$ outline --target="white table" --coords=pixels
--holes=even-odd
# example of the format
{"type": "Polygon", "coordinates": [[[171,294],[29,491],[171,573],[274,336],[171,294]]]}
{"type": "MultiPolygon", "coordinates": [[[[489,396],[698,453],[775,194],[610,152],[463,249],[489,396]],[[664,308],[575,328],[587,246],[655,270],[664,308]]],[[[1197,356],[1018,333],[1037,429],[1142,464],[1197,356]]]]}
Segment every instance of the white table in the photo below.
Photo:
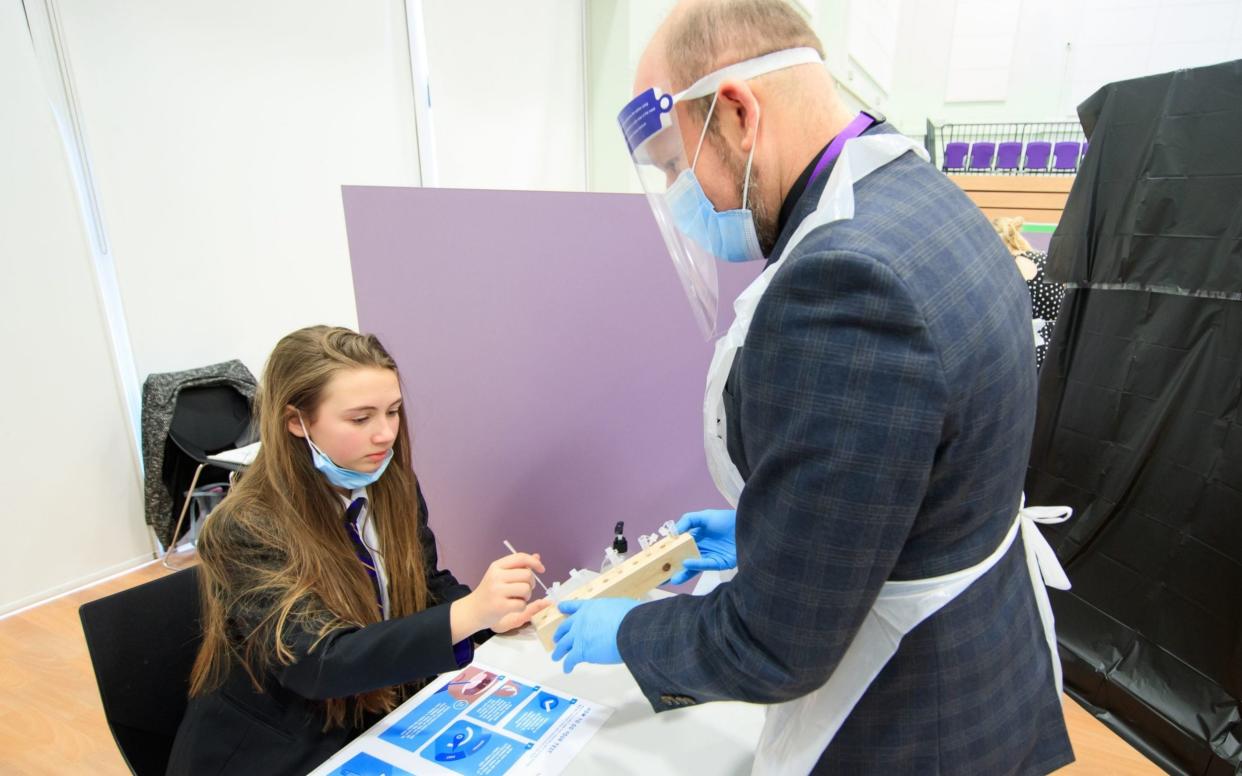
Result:
{"type": "MultiPolygon", "coordinates": [[[[764,706],[733,702],[707,704],[655,714],[626,667],[580,664],[570,675],[563,674],[560,663],[553,663],[529,625],[512,634],[495,636],[476,651],[475,660],[596,703],[612,707],[614,712],[563,772],[568,775],[637,774],[648,776],[713,774],[720,776],[749,775],[764,716],[764,706]]],[[[311,774],[327,774],[361,750],[357,739],[311,774]]],[[[392,712],[371,730],[385,729],[408,713],[412,699],[392,712]]]]}

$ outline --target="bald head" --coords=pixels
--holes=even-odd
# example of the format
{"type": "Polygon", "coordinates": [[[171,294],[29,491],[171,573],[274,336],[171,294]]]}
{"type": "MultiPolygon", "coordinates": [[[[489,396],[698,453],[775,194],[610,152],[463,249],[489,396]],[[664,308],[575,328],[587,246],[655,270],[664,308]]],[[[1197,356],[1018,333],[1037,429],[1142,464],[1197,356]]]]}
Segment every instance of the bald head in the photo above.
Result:
{"type": "MultiPolygon", "coordinates": [[[[677,125],[686,154],[707,197],[719,212],[748,206],[753,212],[761,246],[767,252],[776,237],[779,210],[787,192],[817,151],[853,119],[837,95],[829,72],[819,63],[794,65],[751,78],[723,77],[712,94],[676,103],[677,125]]],[[[822,44],[802,15],[784,0],[682,0],[661,25],[639,61],[633,90],[636,95],[652,87],[676,94],[708,74],[740,62],[787,49],[812,48],[823,58],[822,44]]]]}
{"type": "Polygon", "coordinates": [[[783,49],[803,47],[813,48],[823,57],[822,45],[804,18],[784,0],[685,0],[675,8],[657,34],[666,76],[674,92],[682,90],[704,75],[725,66],[783,49]]]}
{"type": "MultiPolygon", "coordinates": [[[[723,67],[780,50],[804,47],[814,49],[823,58],[823,45],[802,15],[784,0],[683,0],[673,10],[657,30],[639,62],[635,76],[634,95],[654,85],[676,94],[705,75],[723,67]]],[[[822,67],[802,66],[762,76],[771,89],[778,90],[807,108],[806,100],[835,102],[836,97],[831,79],[822,67]]],[[[691,115],[700,120],[705,116],[711,99],[707,97],[692,101],[687,106],[691,115]]]]}

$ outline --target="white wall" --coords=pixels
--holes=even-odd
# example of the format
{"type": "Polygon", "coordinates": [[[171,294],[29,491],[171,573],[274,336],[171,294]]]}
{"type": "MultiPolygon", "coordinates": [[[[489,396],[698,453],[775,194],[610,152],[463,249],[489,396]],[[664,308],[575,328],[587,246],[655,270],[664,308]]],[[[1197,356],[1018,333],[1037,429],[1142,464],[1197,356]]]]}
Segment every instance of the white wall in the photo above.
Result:
{"type": "Polygon", "coordinates": [[[0,460],[0,489],[5,495],[0,520],[0,614],[149,558],[152,549],[141,521],[142,497],[125,410],[94,275],[91,255],[65,152],[39,75],[21,3],[0,3],[0,92],[5,107],[0,112],[0,264],[4,272],[0,298],[6,369],[0,384],[0,406],[4,407],[4,451],[0,460]]]}
{"type": "Polygon", "coordinates": [[[816,0],[808,4],[810,24],[823,45],[826,66],[836,81],[839,94],[847,105],[857,111],[865,108],[886,111],[888,97],[896,71],[898,38],[895,30],[886,30],[884,24],[891,24],[895,8],[900,19],[900,0],[885,0],[877,3],[849,0],[816,0]],[[867,48],[865,56],[859,52],[867,48]]]}
{"type": "Polygon", "coordinates": [[[1065,108],[1070,110],[1106,82],[1242,58],[1242,0],[1087,0],[1076,6],[1075,13],[1080,21],[1070,37],[1067,101],[1065,108]]]}
{"type": "MultiPolygon", "coordinates": [[[[340,195],[341,184],[416,185],[420,182],[416,130],[433,130],[439,186],[490,188],[637,191],[636,182],[614,119],[629,98],[636,59],[674,0],[545,0],[538,2],[423,0],[421,4],[434,126],[416,128],[404,0],[225,0],[195,4],[140,0],[25,0],[58,6],[107,239],[132,352],[138,378],[238,356],[257,372],[278,335],[310,322],[357,324],[340,195]]],[[[0,462],[8,492],[19,494],[1,516],[14,539],[0,553],[0,609],[134,560],[148,550],[123,404],[78,199],[31,55],[20,3],[7,3],[0,28],[0,125],[7,153],[0,162],[0,253],[13,281],[4,286],[4,320],[12,350],[23,379],[7,381],[2,397],[21,409],[0,462]]],[[[981,37],[956,22],[959,11],[992,7],[977,0],[805,0],[799,4],[825,44],[828,64],[850,104],[881,109],[906,133],[919,134],[926,116],[938,121],[1039,121],[1071,117],[1078,101],[1108,80],[1242,56],[1242,0],[1004,0],[1018,9],[1012,56],[971,59],[981,37]],[[951,69],[1005,69],[1003,100],[950,101],[951,69]]]]}
{"type": "Polygon", "coordinates": [[[851,62],[847,74],[856,67],[862,70],[870,81],[884,94],[892,91],[896,57],[897,31],[900,6],[899,0],[867,0],[867,2],[833,3],[820,3],[829,6],[819,14],[815,26],[820,29],[831,27],[833,32],[843,26],[847,35],[843,53],[838,46],[831,52],[830,63],[839,66],[838,57],[845,52],[851,62]],[[841,10],[845,10],[845,25],[841,24],[841,10]]]}
{"type": "MultiPolygon", "coordinates": [[[[824,45],[827,65],[848,105],[879,109],[904,133],[921,137],[926,122],[1035,122],[1076,120],[1076,105],[1107,82],[1242,57],[1242,0],[806,0],[799,4],[824,45]]],[[[591,190],[637,191],[637,180],[624,167],[624,149],[616,141],[615,114],[628,97],[636,57],[673,3],[668,0],[587,0],[589,114],[591,125],[591,190]]]]}
{"type": "MultiPolygon", "coordinates": [[[[3,397],[22,409],[22,422],[12,425],[0,463],[11,498],[2,518],[12,540],[0,552],[0,612],[149,556],[134,446],[125,434],[129,418],[117,378],[181,369],[239,357],[257,374],[277,337],[309,323],[357,324],[339,186],[346,184],[418,186],[420,180],[406,8],[404,0],[286,0],[168,3],[155,0],[26,0],[41,19],[46,4],[58,22],[99,207],[101,236],[115,265],[114,308],[120,317],[118,349],[134,354],[130,363],[112,353],[99,295],[109,278],[96,275],[84,217],[48,101],[66,116],[51,36],[35,21],[39,44],[33,56],[21,3],[5,3],[1,114],[6,152],[0,172],[0,256],[15,267],[5,288],[5,332],[32,332],[29,343],[12,345],[14,362],[33,372],[31,379],[7,382],[3,397]]],[[[583,190],[586,181],[581,2],[571,0],[529,4],[428,1],[421,5],[435,122],[423,132],[437,148],[438,185],[499,188],[583,190]]]]}
{"type": "Polygon", "coordinates": [[[582,0],[544,0],[540,2],[427,0],[423,4],[439,186],[455,187],[585,191],[586,162],[586,120],[584,111],[583,22],[582,0]]]}
{"type": "MultiPolygon", "coordinates": [[[[641,54],[661,22],[675,5],[677,0],[586,0],[587,115],[589,139],[589,190],[639,193],[641,188],[616,123],[616,115],[632,96],[633,78],[641,54]]],[[[883,25],[898,7],[898,0],[853,3],[842,0],[807,0],[792,3],[805,15],[823,43],[827,67],[837,81],[842,99],[853,108],[887,109],[887,91],[877,81],[895,75],[897,34],[886,31],[883,25]],[[851,30],[857,38],[853,49],[869,45],[865,66],[850,57],[851,30]]]]}
{"type": "MultiPolygon", "coordinates": [[[[420,181],[405,9],[401,0],[377,2],[274,0],[177,4],[148,0],[101,4],[90,0],[58,0],[140,378],[152,372],[178,370],[238,356],[257,373],[277,336],[302,325],[320,322],[357,325],[340,193],[341,184],[418,185],[420,181]]],[[[439,186],[584,190],[585,176],[581,2],[566,0],[529,4],[429,0],[423,8],[439,186]]]]}
{"type": "Polygon", "coordinates": [[[585,33],[587,93],[586,113],[588,122],[590,159],[588,177],[589,190],[640,193],[641,187],[616,120],[617,115],[633,96],[633,79],[641,54],[659,25],[675,4],[675,0],[585,0],[585,33]]]}
{"type": "Polygon", "coordinates": [[[998,4],[981,0],[902,0],[897,69],[888,103],[888,116],[907,133],[921,133],[928,116],[935,123],[1010,122],[1076,120],[1076,105],[1108,82],[1242,58],[1242,0],[1007,0],[998,4]],[[999,60],[986,35],[963,35],[961,30],[985,29],[990,22],[957,22],[959,15],[975,19],[989,12],[1008,31],[1008,12],[1016,5],[1017,35],[999,60]],[[978,65],[973,75],[981,85],[997,75],[1003,79],[1000,99],[955,100],[951,71],[956,71],[961,85],[961,66],[978,65]]]}
{"type": "Polygon", "coordinates": [[[419,181],[411,81],[403,4],[397,0],[378,2],[271,0],[215,0],[210,3],[169,3],[157,0],[99,3],[92,0],[59,0],[66,40],[139,375],[188,368],[239,357],[257,374],[272,345],[281,334],[308,323],[357,324],[340,193],[341,184],[417,185],[419,181]]]}

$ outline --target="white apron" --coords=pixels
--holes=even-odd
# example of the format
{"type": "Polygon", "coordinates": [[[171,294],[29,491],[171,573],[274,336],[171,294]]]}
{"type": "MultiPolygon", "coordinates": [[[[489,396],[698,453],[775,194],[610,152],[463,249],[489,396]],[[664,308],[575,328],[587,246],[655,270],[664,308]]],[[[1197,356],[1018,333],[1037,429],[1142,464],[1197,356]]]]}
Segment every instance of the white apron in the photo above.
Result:
{"type": "MultiPolygon", "coordinates": [[[[1034,524],[1063,522],[1072,512],[1066,507],[1026,507],[1023,502],[1009,531],[991,555],[975,566],[936,578],[886,582],[842,659],[824,686],[796,700],[769,706],[754,763],[753,774],[808,774],[867,689],[897,650],[903,637],[989,571],[1008,551],[1020,530],[1023,536],[1027,565],[1051,658],[1058,695],[1062,688],[1053,617],[1045,586],[1069,590],[1069,582],[1050,547],[1034,524]]],[[[735,508],[743,487],[743,479],[728,454],[723,390],[736,354],[745,340],[756,307],[783,261],[810,231],[828,223],[854,217],[853,186],[865,176],[911,150],[927,159],[924,149],[904,136],[893,134],[863,136],[847,142],[830,175],[816,210],[801,223],[777,260],[741,293],[735,303],[735,322],[718,342],[709,371],[704,406],[704,439],[708,468],[720,492],[735,508]]]]}

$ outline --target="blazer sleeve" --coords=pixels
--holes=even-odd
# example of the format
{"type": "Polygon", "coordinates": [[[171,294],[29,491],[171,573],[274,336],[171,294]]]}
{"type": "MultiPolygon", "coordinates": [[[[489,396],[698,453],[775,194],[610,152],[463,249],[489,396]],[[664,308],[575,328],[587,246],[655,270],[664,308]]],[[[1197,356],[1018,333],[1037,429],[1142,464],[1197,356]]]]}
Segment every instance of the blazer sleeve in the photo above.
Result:
{"type": "Polygon", "coordinates": [[[834,670],[898,559],[924,495],[944,425],[947,402],[942,363],[915,297],[886,265],[866,256],[841,252],[812,252],[795,258],[776,276],[757,308],[741,359],[738,389],[744,452],[751,469],[737,508],[738,576],[706,596],[681,596],[636,607],[623,620],[619,634],[620,654],[656,711],[716,700],[774,703],[793,699],[821,687],[834,670]]]}
{"type": "Polygon", "coordinates": [[[303,697],[318,700],[349,696],[386,687],[407,684],[461,667],[454,653],[449,618],[449,604],[440,604],[408,616],[360,627],[352,626],[334,628],[316,643],[317,637],[311,630],[294,625],[286,631],[286,640],[294,655],[294,662],[275,670],[275,678],[282,686],[303,697]]]}

